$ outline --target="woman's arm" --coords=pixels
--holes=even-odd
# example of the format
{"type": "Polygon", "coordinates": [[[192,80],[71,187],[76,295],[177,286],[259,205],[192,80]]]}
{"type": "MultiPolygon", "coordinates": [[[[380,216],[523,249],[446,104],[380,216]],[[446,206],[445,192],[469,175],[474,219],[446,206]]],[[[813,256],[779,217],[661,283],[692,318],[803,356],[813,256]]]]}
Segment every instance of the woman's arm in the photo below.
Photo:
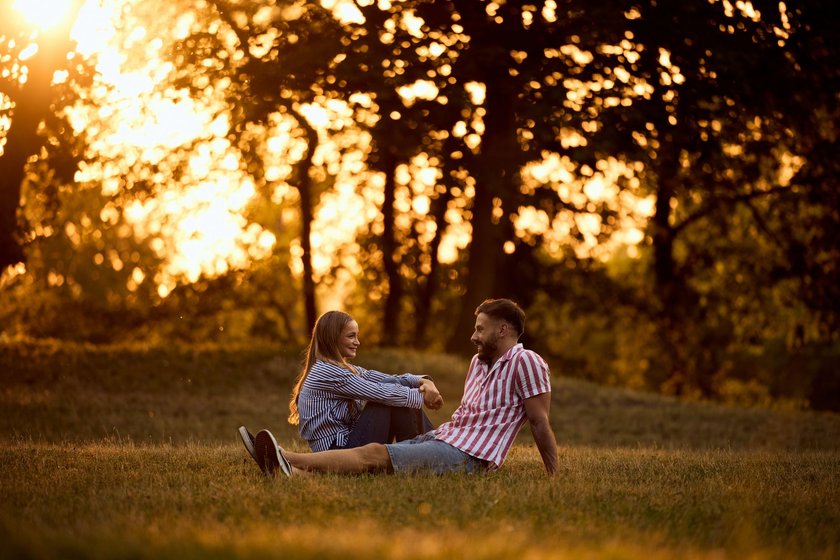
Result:
{"type": "Polygon", "coordinates": [[[393,406],[413,408],[421,408],[423,404],[423,396],[418,389],[405,386],[397,383],[379,382],[370,380],[364,375],[358,376],[343,368],[329,363],[318,361],[313,367],[306,381],[306,386],[314,390],[322,391],[333,394],[337,397],[366,400],[393,406]]]}
{"type": "Polygon", "coordinates": [[[356,367],[362,378],[373,382],[382,383],[399,384],[407,387],[416,388],[420,387],[423,379],[431,379],[427,376],[421,376],[408,373],[397,375],[386,374],[375,370],[370,370],[357,366],[356,367]]]}
{"type": "Polygon", "coordinates": [[[419,389],[426,407],[435,410],[440,409],[443,404],[443,399],[430,376],[420,376],[409,373],[398,375],[390,375],[374,370],[367,370],[357,366],[361,376],[368,380],[382,383],[399,384],[405,386],[419,389]]]}

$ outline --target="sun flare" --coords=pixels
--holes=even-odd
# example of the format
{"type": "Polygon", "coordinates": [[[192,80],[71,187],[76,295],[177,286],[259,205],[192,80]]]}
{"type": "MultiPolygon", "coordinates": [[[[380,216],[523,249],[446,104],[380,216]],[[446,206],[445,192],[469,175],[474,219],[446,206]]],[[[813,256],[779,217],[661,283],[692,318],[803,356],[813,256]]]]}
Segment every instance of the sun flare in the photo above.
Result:
{"type": "Polygon", "coordinates": [[[13,8],[30,24],[44,31],[57,26],[63,22],[70,15],[74,0],[13,0],[13,8]]]}
{"type": "MultiPolygon", "coordinates": [[[[71,33],[79,53],[95,60],[98,86],[91,90],[91,103],[71,108],[66,115],[77,134],[85,135],[89,150],[103,161],[80,167],[75,180],[88,185],[100,185],[104,196],[119,197],[134,164],[169,169],[168,157],[194,142],[201,145],[188,158],[186,171],[178,182],[167,180],[165,171],[154,178],[157,185],[155,196],[128,204],[124,215],[136,237],[150,239],[151,247],[166,262],[159,273],[148,278],[155,283],[159,296],[166,297],[178,283],[194,282],[202,275],[212,277],[234,268],[242,268],[270,253],[275,242],[274,234],[243,217],[255,194],[253,185],[241,174],[238,154],[226,139],[229,125],[218,99],[194,100],[183,90],[160,91],[156,85],[168,79],[171,66],[164,60],[165,42],[160,39],[147,42],[143,58],[135,58],[129,66],[120,50],[127,43],[145,40],[149,31],[135,21],[129,29],[120,31],[119,20],[128,0],[86,0],[71,33]]],[[[176,25],[175,35],[185,32],[182,26],[192,20],[187,16],[176,25]]],[[[144,277],[129,279],[129,289],[133,291],[144,277]]]]}

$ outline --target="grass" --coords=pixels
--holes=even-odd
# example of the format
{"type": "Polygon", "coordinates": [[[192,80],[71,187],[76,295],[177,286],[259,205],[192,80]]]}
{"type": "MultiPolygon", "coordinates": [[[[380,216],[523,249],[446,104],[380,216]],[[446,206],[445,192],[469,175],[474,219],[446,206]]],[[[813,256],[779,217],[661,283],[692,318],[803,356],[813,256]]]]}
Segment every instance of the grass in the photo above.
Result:
{"type": "MultiPolygon", "coordinates": [[[[839,415],[725,408],[603,388],[556,376],[552,420],[561,448],[560,473],[549,480],[525,428],[502,471],[480,476],[318,476],[276,481],[263,479],[235,436],[236,426],[270,427],[284,443],[301,450],[306,447],[285,423],[286,399],[299,356],[266,348],[205,349],[92,347],[58,343],[0,343],[0,490],[0,557],[5,558],[313,558],[827,558],[840,556],[840,419],[839,415]]],[[[457,405],[466,365],[464,359],[392,351],[366,351],[358,363],[392,372],[412,371],[432,374],[449,401],[434,419],[439,421],[457,405]]]]}

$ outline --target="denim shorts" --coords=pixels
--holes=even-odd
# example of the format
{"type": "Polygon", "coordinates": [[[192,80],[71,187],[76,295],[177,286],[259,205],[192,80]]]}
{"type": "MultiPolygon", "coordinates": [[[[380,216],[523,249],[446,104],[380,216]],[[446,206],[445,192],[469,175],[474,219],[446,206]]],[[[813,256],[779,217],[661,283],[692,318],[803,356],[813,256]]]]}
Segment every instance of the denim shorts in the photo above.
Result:
{"type": "Polygon", "coordinates": [[[412,439],[386,445],[391,461],[395,473],[410,473],[422,471],[427,471],[437,474],[453,472],[472,473],[487,470],[487,462],[475,458],[445,442],[435,439],[433,430],[412,439]]]}

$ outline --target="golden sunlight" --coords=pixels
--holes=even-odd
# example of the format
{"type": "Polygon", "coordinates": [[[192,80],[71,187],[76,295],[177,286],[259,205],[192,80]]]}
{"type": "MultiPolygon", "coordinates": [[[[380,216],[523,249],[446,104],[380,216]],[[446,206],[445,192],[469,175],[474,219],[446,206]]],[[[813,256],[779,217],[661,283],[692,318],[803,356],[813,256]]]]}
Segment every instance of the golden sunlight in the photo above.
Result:
{"type": "MultiPolygon", "coordinates": [[[[118,20],[126,0],[87,0],[72,32],[80,53],[94,59],[100,77],[91,92],[91,103],[72,108],[67,114],[75,131],[86,138],[94,157],[80,168],[75,179],[81,183],[100,186],[104,195],[117,197],[135,172],[155,184],[155,195],[129,205],[124,216],[138,238],[150,239],[152,248],[166,263],[163,270],[151,277],[132,276],[131,283],[153,282],[160,296],[165,297],[180,283],[193,282],[203,275],[212,277],[269,255],[277,241],[274,233],[247,219],[248,208],[257,195],[254,183],[242,169],[239,153],[227,138],[230,124],[222,91],[216,90],[201,99],[193,99],[183,90],[160,90],[156,84],[165,83],[172,68],[162,57],[168,42],[186,36],[196,17],[187,11],[172,22],[172,37],[155,37],[141,25],[119,32],[118,20]],[[177,182],[170,178],[175,158],[185,156],[188,160],[177,182]],[[123,45],[142,45],[143,57],[126,60],[123,45]],[[194,144],[190,153],[177,153],[194,144]],[[146,168],[159,169],[151,177],[146,168]]],[[[339,263],[357,273],[353,244],[356,230],[377,219],[383,184],[382,178],[365,170],[364,154],[371,139],[355,126],[352,110],[346,102],[322,98],[299,109],[321,138],[314,162],[322,174],[335,176],[335,188],[321,197],[315,210],[312,239],[316,279],[339,263]]],[[[279,115],[266,139],[267,175],[275,184],[271,198],[285,222],[297,220],[294,212],[296,191],[284,182],[304,150],[290,132],[294,125],[279,115]]],[[[292,267],[297,275],[303,274],[299,240],[291,241],[292,267]]],[[[114,211],[102,212],[115,224],[114,211]]]]}
{"type": "MultiPolygon", "coordinates": [[[[331,10],[339,20],[345,23],[360,23],[364,22],[364,18],[353,0],[322,0],[321,4],[326,10],[331,10]]],[[[361,5],[369,5],[371,2],[365,2],[361,5]]]]}
{"type": "Polygon", "coordinates": [[[644,230],[654,210],[654,196],[640,193],[636,166],[610,158],[599,161],[595,169],[577,169],[575,163],[567,156],[562,157],[554,153],[546,153],[541,161],[532,161],[522,170],[523,194],[531,193],[541,186],[549,185],[556,191],[559,198],[577,211],[563,210],[551,221],[547,213],[532,206],[521,206],[513,218],[517,236],[527,241],[543,234],[547,253],[561,259],[565,247],[571,246],[578,258],[594,258],[605,262],[622,250],[632,257],[638,256],[638,245],[644,241],[644,230]],[[595,203],[604,204],[617,214],[614,223],[606,232],[595,203]],[[618,189],[618,181],[623,178],[629,185],[623,190],[618,189]],[[574,229],[580,233],[580,238],[570,235],[574,229]]]}
{"type": "MultiPolygon", "coordinates": [[[[90,102],[70,108],[67,115],[74,130],[85,138],[93,157],[76,172],[77,182],[100,186],[104,195],[117,197],[133,175],[140,173],[140,179],[156,183],[155,196],[129,204],[124,216],[138,238],[150,239],[153,249],[166,263],[162,271],[150,279],[135,273],[129,281],[129,289],[144,281],[153,280],[159,295],[165,298],[178,283],[195,282],[201,275],[214,276],[235,268],[242,268],[270,253],[276,241],[274,234],[246,218],[247,208],[256,194],[254,184],[241,170],[239,153],[226,138],[230,125],[221,95],[195,100],[184,90],[160,90],[156,84],[165,83],[173,67],[162,58],[168,46],[161,37],[151,38],[144,26],[136,25],[120,34],[118,22],[127,0],[87,0],[71,33],[79,53],[94,60],[99,77],[90,92],[90,102]],[[122,49],[125,44],[143,44],[143,57],[128,60],[122,49]],[[170,179],[178,157],[187,157],[185,170],[177,182],[170,179]],[[150,176],[150,167],[159,170],[150,176]]],[[[194,15],[186,13],[173,22],[172,35],[166,41],[185,36],[194,15]]],[[[110,221],[114,212],[103,211],[110,221]]],[[[20,5],[35,4],[30,0],[20,5]]]]}
{"type": "Polygon", "coordinates": [[[13,0],[13,8],[31,25],[45,31],[62,23],[69,15],[71,11],[73,0],[13,0]]]}
{"type": "MultiPolygon", "coordinates": [[[[125,215],[132,234],[151,241],[152,248],[167,264],[151,278],[140,272],[133,274],[129,286],[152,281],[161,297],[165,297],[180,283],[196,281],[201,275],[213,277],[270,255],[277,241],[274,233],[247,219],[258,189],[243,167],[238,149],[229,141],[230,115],[222,89],[207,88],[202,99],[192,99],[186,90],[162,89],[157,84],[167,83],[173,68],[163,54],[195,26],[197,16],[188,10],[174,18],[165,37],[136,23],[129,30],[118,24],[128,0],[85,0],[71,34],[80,54],[95,61],[98,76],[86,102],[68,110],[67,116],[76,134],[83,135],[91,153],[76,175],[77,182],[100,188],[105,196],[117,197],[136,180],[154,184],[153,196],[128,204],[125,215]],[[136,49],[130,61],[124,46],[136,49]]],[[[356,232],[381,226],[380,207],[384,199],[384,176],[367,168],[364,155],[371,150],[371,137],[359,127],[349,102],[322,97],[297,108],[318,133],[319,141],[313,160],[317,182],[333,181],[334,187],[318,197],[312,228],[312,257],[316,281],[340,264],[351,276],[339,280],[348,286],[360,271],[356,232]]],[[[578,255],[606,259],[622,248],[633,248],[644,240],[644,226],[652,211],[651,201],[635,188],[619,196],[618,179],[639,186],[631,168],[621,161],[604,161],[583,179],[569,159],[549,154],[523,169],[523,195],[549,184],[565,203],[578,207],[582,214],[563,213],[552,219],[541,209],[525,206],[517,211],[514,224],[519,238],[544,235],[548,252],[559,256],[570,242],[578,255]],[[617,217],[605,241],[595,202],[615,210],[617,217]],[[573,230],[581,234],[579,239],[570,236],[573,230]]],[[[282,223],[295,221],[297,191],[286,182],[305,149],[291,131],[296,125],[278,113],[266,137],[266,177],[274,184],[271,199],[282,223]]],[[[412,219],[422,223],[441,178],[440,162],[421,154],[399,169],[397,201],[401,228],[412,228],[412,219]]],[[[471,225],[465,215],[475,191],[474,180],[466,178],[466,187],[449,200],[438,258],[445,263],[455,262],[471,240],[471,225]]],[[[480,82],[468,82],[463,87],[478,110],[448,130],[475,151],[481,145],[486,87],[480,82]]],[[[31,23],[45,29],[68,18],[73,0],[14,0],[14,7],[31,23]]],[[[565,80],[571,106],[595,87],[621,89],[627,98],[648,96],[653,88],[617,71],[615,85],[565,80]]],[[[405,104],[438,98],[440,92],[433,81],[421,79],[398,90],[405,104]]],[[[322,0],[342,21],[355,21],[362,16],[352,0],[322,0]]],[[[579,65],[589,64],[593,55],[568,44],[553,54],[571,56],[579,65]]],[[[663,49],[659,57],[667,79],[678,84],[682,77],[663,49]]],[[[293,272],[303,274],[301,241],[289,240],[293,272]]],[[[563,146],[585,145],[585,138],[576,130],[564,129],[561,134],[563,146]]],[[[424,22],[411,13],[398,22],[411,32],[419,32],[424,22]]],[[[350,99],[376,117],[375,100],[359,94],[350,99]]],[[[428,222],[419,224],[418,237],[427,244],[435,231],[428,222]]],[[[103,222],[117,224],[116,205],[103,210],[103,222]]],[[[541,16],[549,20],[555,17],[556,2],[548,1],[541,16]]],[[[630,60],[635,51],[629,41],[615,48],[630,60]]],[[[500,4],[490,3],[487,8],[495,11],[500,4]]]]}

